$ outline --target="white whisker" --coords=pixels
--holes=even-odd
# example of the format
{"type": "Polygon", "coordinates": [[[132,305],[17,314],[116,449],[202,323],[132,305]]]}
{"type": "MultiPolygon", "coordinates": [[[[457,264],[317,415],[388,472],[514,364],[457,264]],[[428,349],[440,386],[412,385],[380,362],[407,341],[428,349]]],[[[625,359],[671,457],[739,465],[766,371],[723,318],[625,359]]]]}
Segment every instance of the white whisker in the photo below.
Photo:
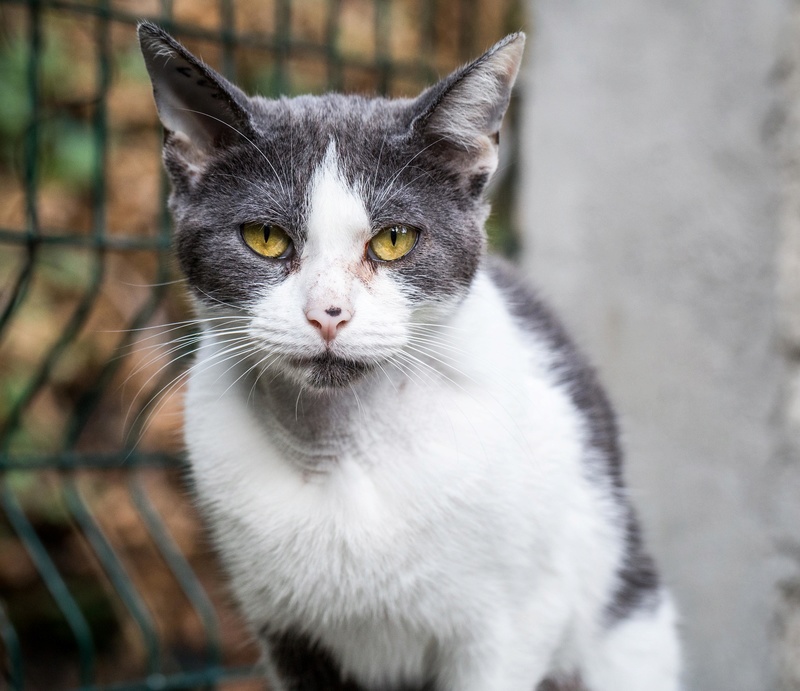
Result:
{"type": "Polygon", "coordinates": [[[300,404],[301,396],[303,392],[305,387],[301,385],[299,389],[297,397],[295,403],[295,420],[297,421],[299,418],[298,413],[298,409],[300,404]]]}
{"type": "Polygon", "coordinates": [[[394,382],[386,370],[381,364],[382,363],[378,362],[376,364],[377,366],[383,373],[386,377],[395,392],[397,392],[397,388],[394,383],[394,382]]]}
{"type": "Polygon", "coordinates": [[[237,128],[221,119],[204,112],[186,108],[179,108],[182,110],[204,116],[214,120],[230,128],[251,145],[262,157],[270,167],[275,175],[278,182],[281,186],[283,193],[286,194],[286,189],[282,180],[274,166],[270,160],[266,155],[256,144],[237,128]]]}
{"type": "Polygon", "coordinates": [[[124,282],[120,281],[119,284],[131,287],[140,288],[150,288],[163,287],[180,283],[184,283],[188,280],[185,278],[174,279],[174,280],[148,284],[124,282]]]}
{"type": "Polygon", "coordinates": [[[366,414],[356,390],[352,383],[350,383],[349,387],[352,392],[357,404],[357,407],[361,414],[362,419],[365,423],[367,419],[366,414]]]}
{"type": "Polygon", "coordinates": [[[385,203],[385,197],[392,188],[393,184],[403,172],[410,167],[411,163],[421,155],[428,149],[444,140],[444,138],[440,138],[420,150],[403,165],[395,174],[385,186],[382,194],[375,200],[373,200],[374,212],[377,215],[385,203]]]}
{"type": "MultiPolygon", "coordinates": [[[[135,354],[144,350],[156,350],[160,347],[166,347],[171,346],[165,351],[158,351],[144,362],[139,364],[126,378],[122,385],[124,386],[128,381],[142,371],[163,358],[168,358],[174,353],[187,348],[187,352],[172,360],[176,360],[199,351],[212,345],[207,343],[202,343],[201,339],[201,335],[191,335],[184,337],[180,337],[159,346],[149,346],[140,350],[134,351],[135,354]],[[199,342],[199,346],[196,350],[190,347],[199,342]]],[[[236,338],[229,338],[223,339],[223,343],[231,343],[243,341],[251,339],[246,332],[236,331],[232,331],[228,333],[233,336],[239,336],[236,338]]]]}
{"type": "MultiPolygon", "coordinates": [[[[233,352],[235,354],[230,357],[235,357],[241,350],[253,346],[246,343],[224,349],[218,353],[213,353],[206,359],[189,367],[179,378],[187,376],[194,371],[200,364],[205,365],[214,365],[219,364],[214,361],[233,352]]],[[[134,404],[139,398],[145,387],[161,372],[173,365],[181,359],[194,353],[190,351],[176,358],[173,358],[163,365],[142,384],[133,399],[129,407],[124,420],[123,426],[128,428],[128,419],[134,404]]],[[[164,387],[154,395],[150,397],[150,400],[154,400],[162,395],[169,385],[164,387]]],[[[146,408],[146,404],[131,423],[130,427],[134,426],[146,408]]]]}
{"type": "Polygon", "coordinates": [[[248,405],[253,398],[257,386],[260,379],[266,372],[273,363],[277,360],[279,356],[272,353],[268,353],[253,366],[261,370],[255,377],[248,396],[248,405]]]}
{"type": "Polygon", "coordinates": [[[423,337],[412,335],[408,342],[420,346],[425,345],[434,348],[439,348],[465,355],[467,351],[460,347],[453,345],[445,340],[433,337],[423,337]]]}

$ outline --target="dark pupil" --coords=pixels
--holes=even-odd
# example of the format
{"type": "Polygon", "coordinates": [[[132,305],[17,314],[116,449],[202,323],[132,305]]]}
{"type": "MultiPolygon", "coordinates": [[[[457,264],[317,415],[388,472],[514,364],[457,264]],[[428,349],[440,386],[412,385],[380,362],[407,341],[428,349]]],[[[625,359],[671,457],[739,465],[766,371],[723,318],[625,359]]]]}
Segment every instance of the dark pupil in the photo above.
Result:
{"type": "Polygon", "coordinates": [[[390,235],[392,244],[394,247],[396,244],[398,232],[397,227],[392,227],[390,231],[390,235]]]}
{"type": "Polygon", "coordinates": [[[264,225],[263,228],[264,243],[266,244],[268,242],[271,232],[271,225],[264,225]]]}

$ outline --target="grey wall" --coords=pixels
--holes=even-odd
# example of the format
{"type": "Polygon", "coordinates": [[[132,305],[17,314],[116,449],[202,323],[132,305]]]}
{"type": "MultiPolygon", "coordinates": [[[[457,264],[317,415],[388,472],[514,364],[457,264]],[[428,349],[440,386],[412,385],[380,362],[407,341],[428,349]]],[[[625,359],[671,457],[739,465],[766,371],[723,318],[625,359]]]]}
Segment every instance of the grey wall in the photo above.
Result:
{"type": "Polygon", "coordinates": [[[790,47],[800,44],[800,31],[789,21],[797,9],[787,0],[541,0],[533,3],[534,33],[524,82],[523,165],[520,224],[524,231],[524,264],[597,365],[621,415],[628,453],[628,475],[655,551],[682,610],[690,688],[700,691],[800,690],[800,585],[800,462],[800,366],[800,167],[797,163],[800,84],[790,47]]]}

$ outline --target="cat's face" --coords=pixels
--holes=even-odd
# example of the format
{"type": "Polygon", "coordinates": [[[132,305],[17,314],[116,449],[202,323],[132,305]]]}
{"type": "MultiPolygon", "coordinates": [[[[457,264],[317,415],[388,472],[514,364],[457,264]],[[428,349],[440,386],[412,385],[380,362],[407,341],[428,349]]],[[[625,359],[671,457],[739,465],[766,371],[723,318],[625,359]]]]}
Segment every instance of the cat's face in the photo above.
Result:
{"type": "Polygon", "coordinates": [[[170,204],[176,223],[176,246],[180,263],[195,294],[200,315],[257,367],[270,368],[314,389],[347,385],[358,377],[395,359],[413,340],[418,325],[442,319],[465,297],[485,247],[483,224],[488,210],[482,192],[497,162],[497,133],[519,62],[523,40],[511,36],[480,59],[410,101],[335,95],[275,100],[247,97],[151,24],[141,26],[139,34],[165,130],[165,162],[174,186],[170,204]]]}

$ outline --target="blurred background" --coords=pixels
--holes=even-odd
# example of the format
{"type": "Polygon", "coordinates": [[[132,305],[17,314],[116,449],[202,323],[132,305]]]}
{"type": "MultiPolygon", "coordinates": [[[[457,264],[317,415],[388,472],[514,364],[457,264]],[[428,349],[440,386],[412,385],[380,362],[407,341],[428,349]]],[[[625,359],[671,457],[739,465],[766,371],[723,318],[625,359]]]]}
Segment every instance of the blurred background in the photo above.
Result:
{"type": "Polygon", "coordinates": [[[598,368],[619,411],[628,453],[628,478],[651,544],[682,613],[689,690],[704,691],[800,691],[800,85],[800,6],[789,0],[605,0],[92,0],[0,0],[0,687],[25,690],[262,688],[251,668],[258,654],[232,606],[185,481],[180,433],[181,392],[193,335],[181,280],[170,256],[170,222],[164,211],[166,185],[160,163],[160,129],[134,31],[139,18],[154,19],[251,94],[317,93],[330,89],[409,96],[520,27],[530,33],[527,59],[506,124],[488,231],[493,249],[513,256],[556,309],[598,368]]]}

